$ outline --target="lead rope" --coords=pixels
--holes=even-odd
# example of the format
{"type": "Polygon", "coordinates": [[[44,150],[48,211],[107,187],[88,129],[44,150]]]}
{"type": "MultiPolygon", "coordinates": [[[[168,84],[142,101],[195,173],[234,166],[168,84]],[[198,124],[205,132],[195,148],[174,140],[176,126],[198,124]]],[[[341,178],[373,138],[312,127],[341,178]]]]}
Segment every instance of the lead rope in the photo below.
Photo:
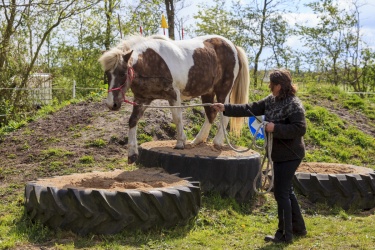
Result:
{"type": "MultiPolygon", "coordinates": [[[[223,116],[223,112],[220,112],[220,119],[221,125],[226,141],[230,148],[236,152],[241,153],[249,151],[252,147],[250,146],[252,145],[256,148],[261,149],[261,150],[266,149],[267,151],[263,158],[262,163],[254,180],[253,185],[253,190],[258,194],[265,194],[271,192],[274,182],[274,173],[273,162],[271,157],[273,140],[273,134],[267,132],[264,134],[265,142],[263,146],[258,146],[256,143],[256,136],[260,133],[261,129],[265,127],[268,122],[263,121],[257,129],[252,140],[252,144],[245,150],[238,150],[231,144],[224,126],[223,116]],[[261,183],[261,188],[264,190],[266,186],[267,182],[269,182],[269,186],[265,192],[258,191],[257,186],[258,181],[261,183]],[[266,159],[268,157],[267,166],[263,175],[262,169],[266,159]],[[271,175],[271,181],[268,177],[269,172],[271,175]],[[265,180],[262,185],[262,179],[265,180]]],[[[203,106],[212,106],[212,103],[204,103],[202,104],[198,104],[175,106],[161,106],[145,105],[141,105],[149,108],[183,108],[203,106]]]]}
{"type": "MultiPolygon", "coordinates": [[[[253,190],[258,194],[265,194],[271,192],[274,182],[274,173],[273,162],[271,157],[273,141],[273,134],[267,132],[264,134],[265,142],[263,146],[258,146],[256,143],[256,139],[262,128],[265,128],[268,122],[263,121],[257,129],[253,137],[252,141],[252,145],[256,148],[261,149],[261,150],[266,149],[267,151],[263,158],[262,163],[254,180],[253,185],[253,190]],[[262,192],[257,190],[257,184],[259,181],[261,184],[261,188],[264,190],[268,181],[269,185],[266,191],[262,192]],[[266,159],[268,157],[267,166],[263,175],[262,169],[266,159]],[[271,175],[271,181],[268,177],[269,172],[271,175]],[[265,180],[262,185],[262,179],[265,180]]],[[[220,117],[221,125],[226,141],[230,148],[236,152],[241,153],[249,151],[252,147],[250,145],[247,149],[239,150],[232,146],[227,135],[226,131],[224,127],[223,116],[223,112],[220,112],[220,117]]]]}

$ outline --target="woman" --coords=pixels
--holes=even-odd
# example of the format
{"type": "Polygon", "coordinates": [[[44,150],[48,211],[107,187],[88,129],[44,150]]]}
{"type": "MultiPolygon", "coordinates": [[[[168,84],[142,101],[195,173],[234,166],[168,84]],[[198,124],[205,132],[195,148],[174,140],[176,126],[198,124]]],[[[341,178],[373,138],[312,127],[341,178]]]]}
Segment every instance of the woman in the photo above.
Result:
{"type": "Polygon", "coordinates": [[[274,195],[277,202],[278,212],[278,229],[274,236],[266,236],[264,241],[271,241],[277,243],[291,243],[293,235],[303,236],[307,234],[305,225],[296,196],[293,191],[292,183],[292,179],[305,154],[305,149],[303,137],[306,132],[306,124],[303,105],[299,99],[295,96],[296,92],[296,88],[292,83],[291,73],[287,70],[279,69],[273,71],[270,75],[270,82],[269,86],[272,93],[260,101],[249,104],[239,105],[224,104],[218,103],[213,104],[213,108],[217,111],[224,112],[224,115],[234,117],[255,116],[264,115],[267,123],[264,130],[273,134],[273,143],[271,157],[274,168],[274,195]]]}

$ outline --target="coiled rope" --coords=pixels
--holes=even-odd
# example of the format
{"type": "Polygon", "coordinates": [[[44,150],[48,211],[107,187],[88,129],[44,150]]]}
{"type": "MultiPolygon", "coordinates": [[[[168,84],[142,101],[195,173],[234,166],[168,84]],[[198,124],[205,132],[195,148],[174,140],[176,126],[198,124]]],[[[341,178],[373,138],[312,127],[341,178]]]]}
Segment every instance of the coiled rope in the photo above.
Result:
{"type": "Polygon", "coordinates": [[[224,125],[223,118],[223,114],[224,113],[220,112],[221,127],[222,127],[225,138],[227,143],[230,147],[233,150],[240,153],[247,152],[254,147],[261,150],[265,149],[266,153],[263,158],[261,165],[255,178],[253,184],[253,190],[258,194],[265,194],[271,192],[274,182],[274,173],[273,162],[271,157],[273,141],[273,134],[268,132],[264,133],[265,140],[263,146],[257,146],[256,139],[262,128],[264,128],[264,132],[266,126],[268,122],[264,121],[259,121],[257,117],[257,119],[260,123],[260,125],[257,129],[252,139],[252,143],[247,149],[241,150],[236,149],[230,142],[225,129],[223,125],[224,125]],[[266,191],[262,192],[257,189],[257,185],[258,181],[261,182],[261,187],[264,191],[268,181],[269,185],[266,191]],[[268,157],[267,166],[263,175],[263,167],[266,159],[268,157]],[[269,180],[268,176],[269,172],[271,175],[271,180],[269,180]],[[264,179],[263,184],[262,183],[264,179]]]}

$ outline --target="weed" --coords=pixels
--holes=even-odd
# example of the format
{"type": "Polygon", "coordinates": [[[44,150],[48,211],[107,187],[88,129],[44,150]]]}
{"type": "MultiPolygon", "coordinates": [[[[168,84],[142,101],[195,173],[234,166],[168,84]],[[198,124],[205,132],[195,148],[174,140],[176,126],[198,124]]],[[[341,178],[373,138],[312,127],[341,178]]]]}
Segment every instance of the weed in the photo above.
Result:
{"type": "Polygon", "coordinates": [[[344,108],[352,109],[355,108],[362,110],[366,109],[365,108],[365,104],[364,100],[359,97],[356,95],[352,95],[350,99],[344,101],[344,108]]]}
{"type": "Polygon", "coordinates": [[[91,140],[86,142],[86,146],[91,147],[96,147],[101,148],[106,146],[107,144],[108,143],[104,140],[99,138],[100,139],[91,140]]]}
{"type": "Polygon", "coordinates": [[[47,159],[53,157],[58,157],[71,156],[75,155],[72,152],[57,148],[48,148],[50,149],[44,150],[41,153],[43,159],[47,159]]]}
{"type": "Polygon", "coordinates": [[[85,164],[89,164],[94,162],[95,161],[93,156],[82,156],[79,160],[80,163],[85,164]]]}
{"type": "Polygon", "coordinates": [[[82,137],[82,133],[78,132],[74,134],[73,133],[73,138],[77,138],[82,137]]]}
{"type": "Polygon", "coordinates": [[[12,159],[14,159],[18,156],[15,154],[9,154],[8,153],[7,158],[12,159]]]}
{"type": "Polygon", "coordinates": [[[150,136],[144,133],[140,134],[138,134],[138,138],[136,139],[138,139],[138,143],[140,144],[151,141],[153,140],[152,136],[150,136]]]}
{"type": "Polygon", "coordinates": [[[26,150],[30,149],[30,146],[26,141],[20,148],[23,150],[28,151],[26,150]]]}
{"type": "Polygon", "coordinates": [[[35,131],[33,131],[28,128],[26,128],[23,132],[22,134],[26,136],[29,135],[30,135],[35,131]]]}
{"type": "Polygon", "coordinates": [[[58,170],[62,168],[63,165],[64,167],[64,163],[59,161],[52,161],[54,162],[50,162],[49,165],[49,170],[54,171],[58,170]]]}

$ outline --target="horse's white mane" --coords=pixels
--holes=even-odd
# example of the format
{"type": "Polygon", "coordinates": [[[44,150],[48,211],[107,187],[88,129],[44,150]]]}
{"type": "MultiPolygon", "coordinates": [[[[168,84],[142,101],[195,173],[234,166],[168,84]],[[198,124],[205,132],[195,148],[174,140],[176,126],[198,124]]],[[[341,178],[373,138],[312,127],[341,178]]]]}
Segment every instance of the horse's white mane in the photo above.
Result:
{"type": "Polygon", "coordinates": [[[130,35],[125,37],[125,39],[120,42],[117,46],[103,53],[103,54],[99,59],[99,61],[105,71],[116,68],[118,64],[122,59],[122,56],[127,52],[131,50],[133,46],[142,42],[153,39],[158,39],[162,40],[171,41],[171,39],[165,36],[161,35],[153,35],[146,37],[144,37],[140,35],[130,35]]]}
{"type": "Polygon", "coordinates": [[[123,52],[119,49],[117,48],[113,48],[103,53],[101,57],[100,57],[98,61],[100,62],[104,71],[108,71],[108,70],[116,68],[118,64],[122,59],[123,52]]]}
{"type": "Polygon", "coordinates": [[[172,40],[171,39],[163,35],[161,35],[155,34],[157,35],[153,35],[146,37],[144,37],[140,35],[130,35],[125,37],[125,39],[120,42],[116,47],[124,52],[131,50],[131,49],[135,44],[139,44],[141,42],[153,39],[158,39],[168,41],[172,40]]]}

